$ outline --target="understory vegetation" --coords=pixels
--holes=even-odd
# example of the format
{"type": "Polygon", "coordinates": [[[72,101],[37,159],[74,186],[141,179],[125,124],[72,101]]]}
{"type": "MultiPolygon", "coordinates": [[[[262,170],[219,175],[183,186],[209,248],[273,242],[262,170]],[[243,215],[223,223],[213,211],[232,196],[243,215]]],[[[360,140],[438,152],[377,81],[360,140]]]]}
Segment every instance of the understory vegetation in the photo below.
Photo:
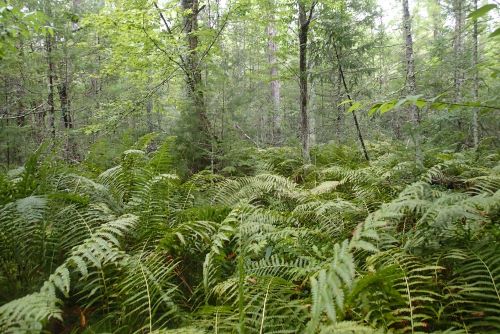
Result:
{"type": "Polygon", "coordinates": [[[487,149],[425,153],[423,166],[418,167],[404,148],[388,142],[367,143],[373,158],[368,164],[353,147],[327,144],[312,148],[312,163],[303,165],[298,148],[240,149],[238,159],[217,174],[207,170],[185,177],[176,174],[172,139],[147,135],[118,157],[115,166],[100,172],[89,161],[73,167],[54,157],[49,145],[42,145],[23,166],[0,175],[0,333],[51,331],[65,333],[395,333],[497,333],[500,329],[500,227],[500,179],[499,154],[487,149]],[[156,142],[156,151],[147,149],[156,142]]]}
{"type": "Polygon", "coordinates": [[[0,2],[0,334],[418,334],[500,334],[500,0],[4,0],[0,2]]]}

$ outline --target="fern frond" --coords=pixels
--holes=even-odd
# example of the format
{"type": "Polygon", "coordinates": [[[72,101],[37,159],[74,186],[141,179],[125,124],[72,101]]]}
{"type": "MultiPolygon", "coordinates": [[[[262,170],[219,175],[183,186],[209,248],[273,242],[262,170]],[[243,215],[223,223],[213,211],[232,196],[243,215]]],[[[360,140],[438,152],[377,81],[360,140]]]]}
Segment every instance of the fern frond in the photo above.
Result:
{"type": "Polygon", "coordinates": [[[244,177],[234,180],[227,180],[221,184],[216,200],[228,206],[232,206],[241,202],[247,203],[251,203],[257,200],[266,198],[266,196],[273,196],[282,199],[289,199],[299,201],[303,196],[302,192],[298,189],[296,184],[288,179],[287,178],[270,174],[263,174],[252,177],[244,177]]]}
{"type": "Polygon", "coordinates": [[[432,306],[441,295],[436,291],[433,282],[433,276],[436,272],[444,269],[443,267],[434,265],[427,265],[421,262],[419,258],[404,253],[395,249],[376,254],[370,259],[370,263],[381,268],[389,266],[397,268],[399,272],[398,276],[395,280],[394,286],[399,293],[403,298],[404,302],[397,306],[393,305],[391,312],[391,316],[387,318],[387,326],[392,327],[401,328],[402,332],[413,332],[425,329],[432,318],[432,306]]]}
{"type": "Polygon", "coordinates": [[[0,307],[0,329],[7,333],[16,332],[20,330],[36,328],[40,330],[52,318],[61,320],[61,310],[57,307],[61,304],[57,296],[58,292],[68,297],[71,288],[70,269],[78,271],[83,279],[88,276],[89,266],[99,268],[108,263],[115,263],[124,256],[116,247],[117,243],[115,236],[122,236],[135,225],[137,218],[133,216],[125,216],[103,225],[96,231],[83,243],[72,250],[71,255],[65,262],[56,269],[44,283],[40,291],[19,299],[14,300],[0,307]]]}
{"type": "Polygon", "coordinates": [[[471,330],[483,331],[490,330],[500,331],[500,260],[498,256],[500,248],[497,244],[485,244],[462,252],[463,260],[459,262],[457,269],[454,275],[455,277],[450,283],[456,290],[456,298],[459,303],[457,311],[463,317],[463,321],[468,324],[471,330]]]}
{"type": "Polygon", "coordinates": [[[325,312],[330,323],[336,323],[338,319],[338,313],[342,314],[344,308],[345,290],[351,287],[355,274],[355,265],[353,256],[349,251],[349,243],[346,239],[342,244],[335,244],[334,249],[334,257],[325,269],[320,270],[317,275],[311,278],[311,293],[312,297],[311,318],[308,324],[308,332],[314,332],[321,320],[322,314],[325,312]]]}

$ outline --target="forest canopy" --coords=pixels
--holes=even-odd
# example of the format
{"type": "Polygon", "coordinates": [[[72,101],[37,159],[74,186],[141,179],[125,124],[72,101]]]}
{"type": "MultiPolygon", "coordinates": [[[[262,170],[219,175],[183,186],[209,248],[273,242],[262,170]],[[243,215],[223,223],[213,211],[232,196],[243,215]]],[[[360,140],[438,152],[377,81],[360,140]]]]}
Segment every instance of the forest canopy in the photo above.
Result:
{"type": "Polygon", "coordinates": [[[444,333],[500,333],[500,47],[500,2],[481,0],[3,0],[0,11],[0,333],[444,333]]]}

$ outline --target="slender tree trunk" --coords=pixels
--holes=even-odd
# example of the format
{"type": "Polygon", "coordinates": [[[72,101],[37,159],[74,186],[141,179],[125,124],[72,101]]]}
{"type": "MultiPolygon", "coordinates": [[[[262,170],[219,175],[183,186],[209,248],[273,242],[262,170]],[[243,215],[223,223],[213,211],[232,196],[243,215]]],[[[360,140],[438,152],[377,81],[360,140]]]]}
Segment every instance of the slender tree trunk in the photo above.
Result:
{"type": "Polygon", "coordinates": [[[46,38],[46,45],[48,68],[48,92],[47,101],[49,113],[49,126],[52,138],[55,139],[55,116],[54,95],[54,78],[55,74],[54,70],[53,53],[52,55],[53,47],[53,42],[52,37],[49,33],[46,38]]]}
{"type": "MultiPolygon", "coordinates": [[[[454,55],[454,102],[459,103],[462,97],[462,85],[464,78],[463,70],[462,68],[464,64],[463,61],[463,39],[462,35],[463,19],[463,0],[453,0],[454,24],[454,39],[453,43],[454,55]]],[[[463,130],[462,129],[462,119],[460,111],[457,111],[457,126],[459,131],[463,130]]]]}
{"type": "MultiPolygon", "coordinates": [[[[473,86],[474,101],[477,102],[479,101],[479,80],[478,57],[478,22],[475,18],[473,28],[473,56],[474,78],[473,86]]],[[[473,111],[472,127],[473,137],[473,142],[474,148],[478,149],[479,141],[479,137],[478,114],[478,110],[475,108],[473,111]]],[[[477,0],[474,0],[474,10],[478,10],[477,0]]]]}
{"type": "MultiPolygon", "coordinates": [[[[282,142],[281,133],[281,122],[280,99],[280,82],[278,78],[277,54],[277,49],[276,38],[277,32],[275,24],[275,17],[273,13],[270,17],[270,22],[267,27],[268,41],[268,61],[270,68],[270,75],[271,79],[270,86],[270,92],[272,105],[271,122],[271,143],[274,145],[278,145],[282,142]]],[[[274,4],[272,0],[269,2],[271,14],[274,9],[274,4]]]]}
{"type": "Polygon", "coordinates": [[[154,132],[154,127],[152,115],[153,106],[153,102],[151,98],[149,98],[146,104],[147,123],[148,131],[149,133],[154,132]]]}
{"type": "Polygon", "coordinates": [[[336,83],[336,94],[335,105],[337,106],[336,129],[336,136],[339,143],[340,143],[343,137],[344,121],[345,105],[343,104],[341,105],[343,97],[342,91],[341,90],[342,82],[342,78],[340,70],[338,72],[336,83]]]}
{"type": "Polygon", "coordinates": [[[461,99],[461,90],[464,78],[463,69],[463,61],[462,57],[463,51],[463,40],[462,33],[464,20],[463,15],[463,0],[454,0],[453,5],[453,9],[455,18],[454,27],[454,55],[455,59],[454,80],[455,102],[459,102],[461,99]]]}
{"type": "MultiPolygon", "coordinates": [[[[341,62],[341,58],[340,57],[336,46],[334,42],[333,46],[334,46],[335,55],[338,63],[338,69],[340,74],[340,78],[344,87],[350,106],[352,106],[352,99],[350,95],[349,91],[345,78],[341,62]]],[[[370,160],[369,157],[364,141],[358,120],[356,115],[356,111],[353,110],[352,113],[359,142],[361,146],[362,151],[365,158],[368,162],[370,160]]]]}
{"type": "MultiPolygon", "coordinates": [[[[414,62],[413,44],[411,28],[411,19],[409,9],[408,0],[402,0],[403,8],[403,19],[405,42],[406,75],[406,90],[408,95],[417,95],[416,80],[414,62]]],[[[417,166],[423,166],[423,159],[420,144],[419,126],[420,120],[420,116],[418,108],[414,105],[410,105],[410,111],[413,125],[412,136],[415,147],[415,155],[417,166]]]]}
{"type": "MultiPolygon", "coordinates": [[[[316,131],[316,112],[317,108],[316,93],[316,84],[314,80],[311,80],[310,84],[309,105],[308,111],[309,125],[309,142],[310,146],[314,146],[317,142],[316,131]]],[[[313,68],[314,64],[310,64],[310,68],[313,68]]]]}
{"type": "MultiPolygon", "coordinates": [[[[2,132],[4,129],[4,127],[9,127],[9,107],[8,109],[9,103],[9,96],[7,92],[9,91],[9,85],[10,87],[8,80],[6,76],[3,76],[3,89],[2,91],[4,96],[3,97],[3,106],[1,106],[3,112],[2,113],[2,118],[6,118],[1,120],[2,132]]],[[[7,168],[11,167],[10,166],[10,137],[7,137],[6,140],[5,159],[7,164],[7,168]]]]}
{"type": "Polygon", "coordinates": [[[18,107],[18,111],[17,122],[18,126],[22,127],[26,124],[25,111],[23,100],[25,94],[23,78],[25,77],[24,73],[24,62],[25,64],[24,55],[24,48],[23,41],[24,40],[20,39],[18,47],[19,52],[19,56],[22,60],[20,63],[20,76],[17,83],[15,91],[16,91],[16,96],[18,107]]]}
{"type": "Polygon", "coordinates": [[[70,112],[70,102],[68,94],[68,84],[65,80],[63,82],[59,84],[58,89],[61,106],[62,117],[63,119],[63,124],[66,129],[70,129],[73,128],[73,124],[72,119],[70,112]]]}
{"type": "MultiPolygon", "coordinates": [[[[299,2],[299,76],[300,98],[301,128],[302,154],[305,163],[310,163],[310,133],[308,113],[308,87],[307,64],[307,47],[308,33],[311,15],[307,18],[307,12],[305,6],[302,2],[299,2]]],[[[309,14],[312,13],[313,8],[311,7],[309,14]]]]}
{"type": "Polygon", "coordinates": [[[59,83],[57,86],[61,107],[61,110],[64,128],[69,129],[73,128],[73,123],[70,111],[69,85],[68,79],[67,68],[67,58],[62,65],[63,69],[61,72],[64,78],[60,78],[59,83]]]}
{"type": "Polygon", "coordinates": [[[64,134],[65,138],[65,156],[67,160],[79,160],[76,139],[71,131],[74,127],[74,120],[71,111],[71,96],[70,91],[71,83],[70,58],[68,52],[67,40],[61,41],[62,58],[60,62],[58,62],[58,75],[53,76],[57,83],[57,90],[58,92],[61,110],[62,123],[65,130],[64,134]]]}
{"type": "MultiPolygon", "coordinates": [[[[94,107],[89,108],[89,112],[85,114],[85,120],[82,120],[82,123],[91,123],[94,116],[94,110],[99,112],[100,106],[100,92],[102,88],[100,82],[100,78],[101,58],[99,49],[100,43],[100,38],[97,31],[94,37],[94,45],[97,51],[95,58],[95,70],[90,78],[90,89],[94,103],[94,107]]],[[[95,133],[92,133],[90,137],[92,143],[94,143],[97,137],[95,133]]]]}

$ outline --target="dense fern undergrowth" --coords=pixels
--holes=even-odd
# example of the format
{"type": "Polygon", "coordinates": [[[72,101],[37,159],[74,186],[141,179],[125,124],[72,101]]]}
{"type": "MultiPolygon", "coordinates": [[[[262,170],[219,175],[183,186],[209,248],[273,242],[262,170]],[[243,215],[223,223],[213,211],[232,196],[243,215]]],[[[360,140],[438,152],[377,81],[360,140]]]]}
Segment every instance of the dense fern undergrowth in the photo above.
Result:
{"type": "Polygon", "coordinates": [[[425,151],[424,168],[418,168],[405,148],[382,142],[369,145],[373,161],[363,162],[355,147],[324,145],[313,149],[313,164],[302,166],[299,152],[289,148],[239,150],[219,173],[205,171],[186,177],[177,175],[171,152],[173,142],[167,138],[151,153],[150,135],[122,154],[114,167],[101,172],[87,164],[72,167],[51,158],[47,147],[42,147],[20,168],[4,172],[0,177],[0,333],[66,333],[500,333],[500,164],[500,155],[478,151],[425,151]]]}

